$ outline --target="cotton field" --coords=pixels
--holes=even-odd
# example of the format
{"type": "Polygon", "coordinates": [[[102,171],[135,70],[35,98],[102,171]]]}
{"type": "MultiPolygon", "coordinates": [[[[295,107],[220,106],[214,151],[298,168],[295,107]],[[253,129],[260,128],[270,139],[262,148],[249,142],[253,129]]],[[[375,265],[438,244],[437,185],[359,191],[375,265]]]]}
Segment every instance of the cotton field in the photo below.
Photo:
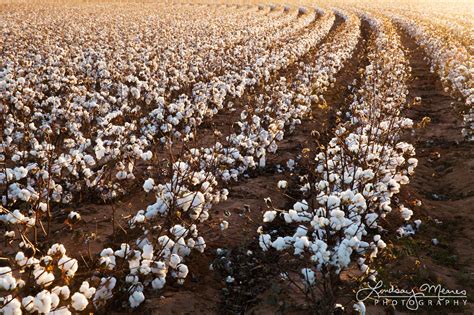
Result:
{"type": "Polygon", "coordinates": [[[472,312],[473,273],[474,169],[474,3],[467,1],[291,1],[285,2],[223,1],[0,1],[0,314],[115,314],[139,311],[148,314],[376,314],[393,311],[472,312]],[[425,295],[424,284],[446,288],[460,300],[438,299],[439,304],[402,303],[403,295],[385,299],[378,294],[361,298],[365,288],[389,289],[395,287],[425,295]]]}

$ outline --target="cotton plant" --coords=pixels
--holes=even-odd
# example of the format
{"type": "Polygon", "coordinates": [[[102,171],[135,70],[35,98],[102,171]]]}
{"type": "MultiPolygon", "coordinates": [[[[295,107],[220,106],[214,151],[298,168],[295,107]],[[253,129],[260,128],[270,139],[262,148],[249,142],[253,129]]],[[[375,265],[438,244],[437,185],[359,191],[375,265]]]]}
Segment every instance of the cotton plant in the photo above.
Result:
{"type": "MultiPolygon", "coordinates": [[[[413,122],[401,115],[406,102],[406,62],[397,35],[389,21],[382,17],[361,13],[361,17],[370,23],[377,33],[374,41],[373,54],[369,54],[370,63],[365,70],[365,80],[350,104],[344,123],[339,124],[334,131],[334,137],[321,149],[303,170],[308,175],[300,177],[300,199],[289,209],[280,209],[267,202],[268,209],[263,215],[263,226],[259,228],[258,244],[263,251],[286,251],[299,258],[302,266],[300,274],[304,287],[303,291],[312,302],[317,302],[312,292],[314,287],[322,288],[329,297],[328,309],[333,309],[336,297],[333,289],[342,273],[355,264],[367,279],[374,280],[377,274],[370,264],[387,245],[381,236],[387,232],[382,220],[395,210],[403,220],[408,222],[413,214],[411,209],[395,202],[393,196],[399,193],[401,186],[409,183],[409,176],[413,174],[417,164],[414,147],[410,144],[399,140],[402,133],[413,128],[413,122]]],[[[358,310],[366,309],[364,305],[356,305],[358,310]]],[[[281,189],[287,188],[279,182],[277,186],[281,189]]]]}
{"type": "Polygon", "coordinates": [[[84,280],[82,284],[76,283],[75,278],[79,265],[77,260],[68,256],[64,245],[57,243],[51,246],[43,256],[37,256],[33,247],[27,244],[21,244],[21,250],[17,252],[11,266],[0,268],[0,289],[8,294],[0,297],[1,309],[4,314],[41,313],[67,314],[84,311],[88,308],[91,309],[91,305],[96,289],[84,280]]]}

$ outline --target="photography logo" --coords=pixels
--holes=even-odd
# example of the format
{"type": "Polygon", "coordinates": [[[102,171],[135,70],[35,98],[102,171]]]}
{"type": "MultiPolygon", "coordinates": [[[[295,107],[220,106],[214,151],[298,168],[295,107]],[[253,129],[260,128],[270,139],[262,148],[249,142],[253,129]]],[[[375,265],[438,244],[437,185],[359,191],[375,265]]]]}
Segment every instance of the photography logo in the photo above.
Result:
{"type": "Polygon", "coordinates": [[[434,285],[425,283],[418,288],[409,290],[398,288],[392,285],[388,288],[384,288],[384,283],[380,281],[373,285],[368,284],[368,287],[362,288],[356,293],[356,300],[364,302],[370,300],[374,301],[374,305],[381,305],[385,306],[389,305],[406,307],[407,309],[415,311],[426,306],[462,306],[468,303],[466,290],[453,290],[444,288],[442,285],[438,284],[434,285]]]}

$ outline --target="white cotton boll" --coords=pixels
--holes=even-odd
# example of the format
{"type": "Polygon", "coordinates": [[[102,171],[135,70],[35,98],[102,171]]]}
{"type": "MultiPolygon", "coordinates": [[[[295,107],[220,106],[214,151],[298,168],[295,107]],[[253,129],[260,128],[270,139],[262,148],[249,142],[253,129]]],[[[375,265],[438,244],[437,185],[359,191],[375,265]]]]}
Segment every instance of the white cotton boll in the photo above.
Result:
{"type": "Polygon", "coordinates": [[[178,265],[181,261],[181,259],[178,255],[174,254],[173,253],[170,257],[169,264],[172,268],[176,269],[178,265]]]}
{"type": "Polygon", "coordinates": [[[200,252],[203,253],[206,247],[206,244],[204,238],[200,236],[201,237],[198,237],[196,242],[194,248],[200,252]]]}
{"type": "Polygon", "coordinates": [[[45,287],[49,287],[47,286],[51,285],[55,278],[53,273],[47,272],[44,268],[40,267],[41,268],[38,268],[33,271],[33,275],[36,280],[36,283],[41,286],[45,287]]]}
{"type": "Polygon", "coordinates": [[[28,202],[30,200],[31,196],[31,192],[27,189],[22,189],[18,192],[17,196],[19,199],[28,202]]]}
{"type": "Polygon", "coordinates": [[[95,166],[96,163],[94,159],[91,155],[85,155],[83,158],[83,159],[89,167],[95,166]]]}
{"type": "Polygon", "coordinates": [[[422,221],[418,219],[414,221],[415,226],[417,230],[419,229],[422,223],[422,221]]]}
{"type": "Polygon", "coordinates": [[[268,234],[261,234],[259,237],[259,244],[263,251],[267,251],[272,245],[271,236],[268,234]]]}
{"type": "Polygon", "coordinates": [[[377,241],[377,246],[381,249],[387,248],[385,247],[387,246],[386,243],[381,239],[377,241]]]}
{"type": "Polygon", "coordinates": [[[116,265],[116,261],[115,256],[111,255],[113,256],[104,256],[100,257],[99,262],[100,265],[108,269],[108,270],[112,270],[114,269],[116,265]]]}
{"type": "MultiPolygon", "coordinates": [[[[87,281],[83,281],[79,290],[87,299],[89,299],[95,294],[96,290],[94,287],[90,287],[89,283],[87,281]]],[[[66,286],[67,290],[68,290],[70,290],[67,288],[66,286]]],[[[69,295],[69,291],[68,291],[68,295],[69,295]]]]}
{"type": "Polygon", "coordinates": [[[284,180],[280,180],[277,185],[278,188],[281,189],[286,189],[288,186],[288,182],[284,180]]]}
{"type": "MultiPolygon", "coordinates": [[[[24,254],[24,253],[20,251],[19,253],[18,251],[15,257],[15,260],[17,264],[21,267],[25,265],[26,265],[28,259],[24,254]]],[[[4,273],[2,272],[0,272],[0,273],[4,273]]]]}
{"type": "Polygon", "coordinates": [[[161,261],[156,261],[151,264],[151,269],[152,273],[157,275],[161,277],[165,277],[167,273],[167,267],[165,263],[161,261]]]}
{"type": "Polygon", "coordinates": [[[274,241],[272,243],[272,247],[279,251],[286,249],[290,245],[288,245],[283,237],[279,237],[274,241]]]}
{"type": "Polygon", "coordinates": [[[297,202],[293,205],[293,209],[298,212],[306,211],[309,208],[307,203],[304,199],[302,202],[297,202]]]}
{"type": "MultiPolygon", "coordinates": [[[[65,300],[69,299],[70,295],[70,290],[68,286],[55,286],[51,291],[51,292],[56,294],[60,298],[64,300],[65,300]]],[[[84,281],[83,284],[84,286],[84,281]]],[[[82,284],[81,287],[82,289],[82,284]]]]}
{"type": "Polygon", "coordinates": [[[293,159],[289,159],[287,162],[287,164],[286,164],[288,169],[291,171],[294,169],[295,165],[295,161],[293,159]]]}
{"type": "Polygon", "coordinates": [[[139,282],[139,277],[136,275],[130,274],[126,276],[125,281],[127,283],[131,284],[135,284],[139,282]]]}
{"type": "MultiPolygon", "coordinates": [[[[151,269],[150,264],[153,262],[150,260],[142,260],[141,265],[140,264],[139,270],[140,274],[147,275],[150,273],[151,273],[151,269]]],[[[137,281],[138,283],[138,279],[137,277],[137,281]]]]}
{"type": "Polygon", "coordinates": [[[120,171],[116,173],[116,178],[119,180],[123,180],[127,178],[127,172],[125,171],[120,171]]]}
{"type": "Polygon", "coordinates": [[[223,220],[220,224],[220,228],[221,230],[225,230],[228,229],[229,225],[229,224],[228,222],[224,220],[224,222],[223,220]]]}
{"type": "Polygon", "coordinates": [[[66,249],[65,249],[64,245],[57,243],[56,243],[52,245],[50,249],[49,249],[47,254],[50,256],[54,256],[59,255],[57,256],[62,256],[66,253],[66,249]]]}
{"type": "Polygon", "coordinates": [[[20,315],[22,314],[21,307],[21,303],[17,298],[13,298],[13,296],[9,295],[3,298],[0,298],[0,302],[1,304],[2,300],[4,301],[3,305],[0,309],[3,315],[20,315]]]}
{"type": "Polygon", "coordinates": [[[143,190],[145,190],[145,192],[149,192],[152,191],[155,185],[155,180],[154,182],[153,178],[148,178],[143,185],[143,190]]]}
{"type": "Polygon", "coordinates": [[[143,246],[143,250],[142,257],[144,259],[152,260],[153,256],[153,246],[148,244],[147,244],[143,246]]]}
{"type": "Polygon", "coordinates": [[[205,202],[205,197],[202,192],[197,191],[199,192],[185,194],[182,198],[179,198],[177,202],[178,206],[182,208],[183,211],[188,211],[192,210],[191,214],[190,212],[190,217],[193,219],[197,219],[200,213],[205,202]]]}
{"type": "Polygon", "coordinates": [[[400,185],[395,179],[390,179],[390,180],[387,187],[392,194],[397,194],[399,193],[400,185]]]}
{"type": "Polygon", "coordinates": [[[230,284],[234,282],[235,281],[235,277],[234,279],[233,277],[229,275],[228,277],[227,275],[226,282],[226,283],[230,284]]]}
{"type": "Polygon", "coordinates": [[[10,224],[15,224],[26,221],[25,220],[25,216],[17,209],[12,212],[7,214],[6,219],[10,224]]]}
{"type": "Polygon", "coordinates": [[[141,154],[141,156],[142,160],[147,161],[148,161],[152,159],[153,155],[151,151],[148,151],[141,154]]]}
{"type": "Polygon", "coordinates": [[[71,306],[77,311],[83,311],[87,306],[89,302],[88,301],[86,297],[81,293],[77,292],[73,294],[71,298],[71,306]]]}
{"type": "Polygon", "coordinates": [[[38,209],[42,211],[43,212],[47,212],[47,208],[48,208],[47,204],[43,202],[40,202],[38,205],[38,209]]]}
{"type": "Polygon", "coordinates": [[[29,313],[33,313],[35,310],[35,306],[34,302],[35,298],[32,296],[28,296],[24,298],[23,298],[21,303],[24,309],[29,313]]]}
{"type": "Polygon", "coordinates": [[[60,300],[57,294],[53,293],[51,293],[51,308],[54,309],[59,305],[60,301],[60,300]]]}
{"type": "Polygon", "coordinates": [[[175,239],[178,239],[182,237],[186,237],[187,233],[188,235],[188,230],[184,227],[181,225],[178,224],[174,226],[170,229],[170,231],[175,237],[175,239]]]}
{"type": "Polygon", "coordinates": [[[15,289],[17,285],[17,281],[16,280],[13,276],[12,271],[10,267],[0,267],[0,289],[7,291],[9,291],[15,289]]]}
{"type": "Polygon", "coordinates": [[[327,204],[328,209],[332,209],[338,207],[339,207],[340,203],[340,199],[336,196],[332,195],[328,197],[327,204]]]}
{"type": "Polygon", "coordinates": [[[373,238],[374,242],[378,242],[381,238],[381,236],[379,235],[375,235],[373,238]]]}
{"type": "Polygon", "coordinates": [[[308,231],[308,229],[304,226],[303,225],[299,225],[295,233],[294,237],[299,237],[306,236],[308,231]]]}
{"type": "Polygon", "coordinates": [[[400,211],[402,218],[407,221],[408,220],[410,219],[413,214],[413,211],[408,208],[407,208],[403,206],[401,206],[400,211]]]}
{"type": "Polygon", "coordinates": [[[111,248],[107,248],[103,250],[102,251],[100,255],[101,256],[110,256],[114,255],[118,257],[123,258],[127,255],[128,255],[131,250],[129,245],[125,243],[122,243],[120,247],[120,250],[118,250],[114,252],[111,248]]]}
{"type": "Polygon", "coordinates": [[[129,297],[130,308],[135,308],[139,306],[145,299],[143,292],[138,291],[134,291],[129,297]]]}
{"type": "Polygon", "coordinates": [[[308,268],[303,268],[301,271],[304,280],[306,285],[311,286],[315,284],[316,279],[314,271],[308,268]]]}
{"type": "Polygon", "coordinates": [[[179,285],[184,283],[184,279],[187,277],[189,270],[186,264],[181,264],[177,266],[176,276],[178,279],[177,281],[179,285]]]}
{"type": "Polygon", "coordinates": [[[263,218],[263,222],[271,222],[276,218],[277,212],[275,211],[266,211],[264,214],[263,218]]]}
{"type": "Polygon", "coordinates": [[[64,255],[58,262],[58,267],[69,277],[73,277],[78,269],[78,264],[77,260],[64,255]]]}
{"type": "Polygon", "coordinates": [[[51,308],[51,295],[49,291],[45,290],[43,290],[36,295],[34,301],[34,306],[37,312],[40,313],[47,314],[50,312],[51,308]]]}
{"type": "Polygon", "coordinates": [[[68,216],[69,221],[70,220],[77,221],[81,220],[81,216],[78,212],[72,211],[71,211],[68,216]]]}
{"type": "Polygon", "coordinates": [[[432,244],[436,246],[437,244],[438,246],[439,242],[435,237],[433,240],[432,238],[432,244]]]}
{"type": "Polygon", "coordinates": [[[162,289],[165,286],[166,282],[166,278],[164,277],[158,277],[153,280],[151,284],[152,284],[153,289],[158,290],[162,289]]]}

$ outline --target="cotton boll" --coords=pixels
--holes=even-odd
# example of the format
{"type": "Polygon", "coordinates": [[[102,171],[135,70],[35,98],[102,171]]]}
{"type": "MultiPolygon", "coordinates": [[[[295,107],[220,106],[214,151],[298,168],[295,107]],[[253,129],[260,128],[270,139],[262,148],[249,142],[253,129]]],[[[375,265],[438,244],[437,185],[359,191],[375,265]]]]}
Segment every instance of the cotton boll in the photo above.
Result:
{"type": "Polygon", "coordinates": [[[223,220],[220,224],[220,228],[221,230],[225,230],[229,227],[229,223],[228,222],[224,220],[224,222],[223,220]]]}
{"type": "Polygon", "coordinates": [[[119,180],[123,180],[127,178],[127,172],[123,171],[119,171],[119,173],[118,171],[116,175],[115,173],[115,177],[119,180]]]}
{"type": "Polygon", "coordinates": [[[422,223],[422,221],[418,219],[414,221],[415,226],[417,230],[419,229],[422,223]]]}
{"type": "MultiPolygon", "coordinates": [[[[83,281],[79,289],[79,292],[83,294],[88,299],[89,299],[95,294],[96,290],[94,287],[90,287],[89,283],[87,281],[83,281]]],[[[69,292],[68,290],[68,294],[69,296],[69,292]]],[[[63,293],[62,291],[61,293],[63,293]]]]}
{"type": "Polygon", "coordinates": [[[285,249],[288,248],[289,245],[288,245],[283,237],[279,237],[274,241],[273,241],[271,246],[277,250],[280,251],[285,249]]]}
{"type": "Polygon", "coordinates": [[[50,312],[51,308],[51,295],[49,291],[45,290],[43,290],[36,295],[34,301],[34,306],[35,310],[39,313],[47,314],[50,312]]]}
{"type": "Polygon", "coordinates": [[[152,159],[153,155],[151,151],[148,151],[141,154],[141,156],[142,160],[147,161],[148,161],[152,159]]]}
{"type": "Polygon", "coordinates": [[[31,196],[31,192],[29,190],[25,189],[22,189],[18,192],[17,197],[20,199],[27,202],[30,200],[31,196]]]}
{"type": "Polygon", "coordinates": [[[413,211],[408,208],[407,208],[403,206],[401,206],[400,211],[402,218],[407,221],[408,220],[410,219],[413,214],[413,211]]]}
{"type": "Polygon", "coordinates": [[[263,222],[272,222],[276,217],[277,212],[275,211],[266,211],[264,214],[263,218],[263,222]]]}
{"type": "Polygon", "coordinates": [[[51,293],[51,307],[53,310],[59,305],[60,301],[60,300],[57,294],[53,293],[51,293]]]}
{"type": "Polygon", "coordinates": [[[144,191],[148,193],[149,192],[154,189],[155,182],[154,181],[152,178],[149,178],[144,182],[143,187],[144,191]]]}
{"type": "Polygon", "coordinates": [[[206,245],[205,241],[203,237],[198,237],[196,242],[194,248],[200,252],[203,253],[206,247],[206,245]]]}
{"type": "Polygon", "coordinates": [[[145,299],[143,292],[138,291],[134,291],[129,297],[130,308],[135,308],[139,306],[145,299]]]}
{"type": "Polygon", "coordinates": [[[286,189],[288,185],[288,182],[284,180],[280,180],[277,185],[278,188],[281,189],[286,189]]]}
{"type": "Polygon", "coordinates": [[[17,287],[17,282],[15,278],[10,267],[0,267],[0,289],[7,291],[13,290],[17,287]]]}
{"type": "Polygon", "coordinates": [[[333,209],[337,207],[339,207],[340,203],[340,199],[336,196],[332,195],[328,197],[327,204],[328,209],[333,209]]]}
{"type": "Polygon", "coordinates": [[[179,264],[176,271],[176,276],[178,279],[177,281],[179,285],[184,283],[184,280],[188,274],[189,270],[187,266],[188,265],[183,264],[179,264]]]}
{"type": "Polygon", "coordinates": [[[267,251],[272,245],[271,236],[268,234],[261,234],[259,237],[259,244],[263,251],[267,251]]]}
{"type": "Polygon", "coordinates": [[[50,285],[51,285],[55,278],[53,273],[52,273],[45,271],[45,269],[41,267],[39,267],[33,271],[33,275],[36,280],[36,283],[40,286],[47,287],[50,285]]]}
{"type": "Polygon", "coordinates": [[[26,296],[28,297],[23,298],[21,303],[23,308],[29,313],[33,313],[35,310],[35,305],[34,303],[35,297],[31,296],[26,296]]]}
{"type": "Polygon", "coordinates": [[[78,264],[77,260],[64,255],[58,262],[58,267],[69,277],[74,277],[75,274],[78,269],[78,264]]]}
{"type": "MultiPolygon", "coordinates": [[[[51,292],[56,294],[60,299],[65,300],[69,299],[70,295],[70,290],[68,286],[55,286],[51,291],[51,292]]],[[[83,286],[84,284],[86,282],[83,282],[83,286]]],[[[82,284],[81,287],[82,289],[82,284]]]]}
{"type": "Polygon", "coordinates": [[[169,264],[172,268],[176,269],[178,265],[181,261],[181,259],[178,255],[174,254],[173,253],[170,257],[169,264]]]}
{"type": "Polygon", "coordinates": [[[294,210],[298,212],[304,211],[308,210],[308,205],[306,201],[304,199],[303,201],[295,203],[293,207],[294,210]]]}
{"type": "Polygon", "coordinates": [[[72,211],[71,211],[68,216],[68,219],[72,222],[76,222],[80,220],[81,220],[81,216],[78,212],[72,211]]]}
{"type": "Polygon", "coordinates": [[[380,249],[382,249],[386,248],[387,245],[386,244],[383,240],[379,239],[381,240],[378,240],[377,245],[380,249]]]}
{"type": "MultiPolygon", "coordinates": [[[[17,298],[13,298],[13,296],[9,295],[3,298],[3,305],[0,310],[0,312],[1,310],[3,315],[20,315],[22,314],[21,307],[21,303],[17,298]]],[[[2,302],[2,299],[0,299],[0,302],[2,302]]]]}
{"type": "Polygon", "coordinates": [[[304,280],[306,285],[311,286],[315,284],[316,278],[314,271],[308,268],[303,268],[301,271],[304,280]]]}
{"type": "Polygon", "coordinates": [[[144,245],[143,248],[142,258],[145,259],[151,260],[153,257],[153,246],[148,244],[146,245],[144,245]]]}
{"type": "Polygon", "coordinates": [[[57,255],[61,257],[66,253],[66,249],[65,249],[64,245],[57,243],[55,244],[53,244],[50,249],[49,249],[47,254],[50,256],[55,256],[57,255]]]}
{"type": "Polygon", "coordinates": [[[152,285],[153,289],[158,290],[162,289],[166,283],[166,278],[164,277],[157,277],[159,278],[155,278],[152,282],[152,285]]]}
{"type": "Polygon", "coordinates": [[[77,292],[73,294],[71,298],[71,306],[77,311],[83,311],[87,306],[89,302],[88,301],[86,297],[81,293],[77,292]]]}

